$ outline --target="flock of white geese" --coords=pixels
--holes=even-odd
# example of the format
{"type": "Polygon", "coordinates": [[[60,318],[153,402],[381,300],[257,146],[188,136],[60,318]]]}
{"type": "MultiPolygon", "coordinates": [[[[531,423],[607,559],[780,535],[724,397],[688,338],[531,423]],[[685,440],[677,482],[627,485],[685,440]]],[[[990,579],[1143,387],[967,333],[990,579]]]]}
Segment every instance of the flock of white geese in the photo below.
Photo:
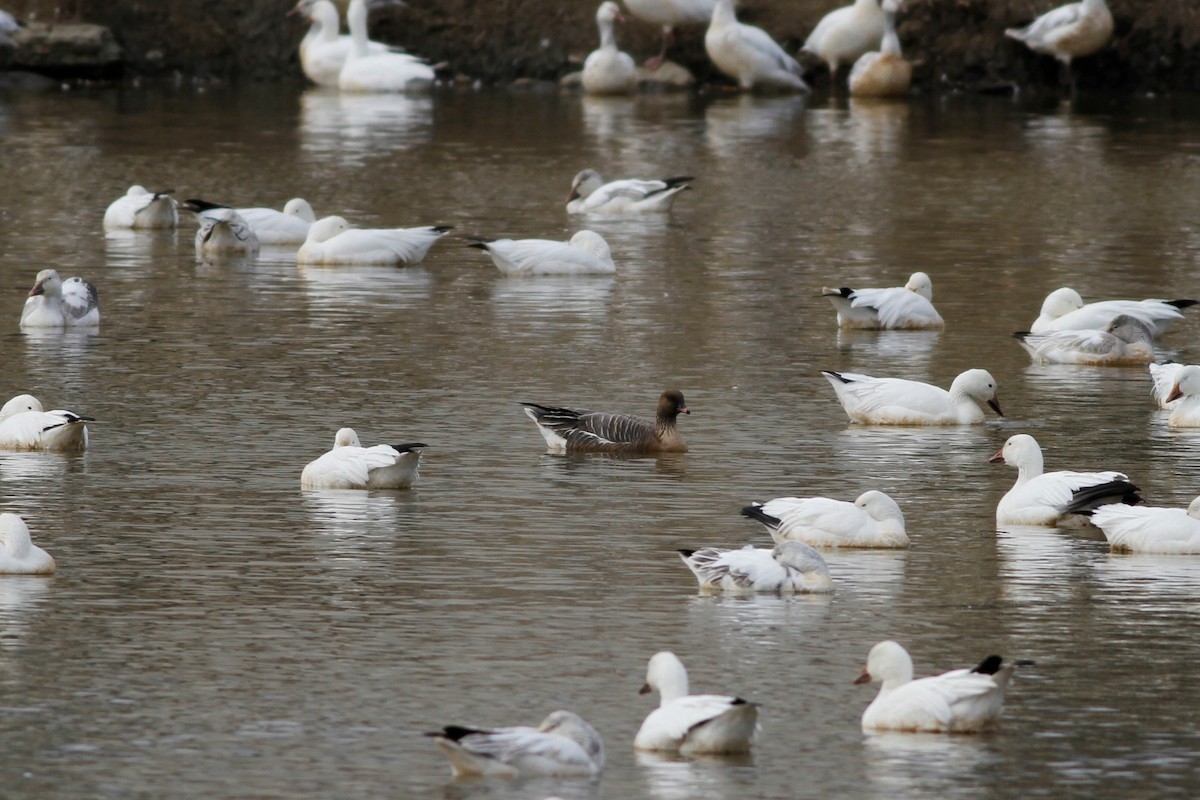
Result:
{"type": "MultiPolygon", "coordinates": [[[[872,489],[851,502],[821,497],[783,497],[745,507],[742,514],[765,525],[774,547],[679,551],[703,592],[758,593],[832,592],[834,584],[818,548],[903,548],[909,543],[900,506],[890,496],[872,489]]],[[[253,257],[261,246],[296,247],[297,264],[416,264],[449,228],[358,229],[339,216],[318,218],[309,202],[295,197],[282,208],[233,208],[195,198],[178,205],[170,193],[135,185],[108,207],[103,222],[106,229],[174,228],[180,206],[197,217],[197,257],[253,257]]],[[[1018,468],[1017,482],[996,507],[998,525],[1098,525],[1115,549],[1200,555],[1200,497],[1185,510],[1141,506],[1136,488],[1122,472],[1045,472],[1040,447],[1027,433],[1010,437],[992,459],[1018,468]]],[[[1097,365],[1148,364],[1155,397],[1176,427],[1200,427],[1200,365],[1155,364],[1154,343],[1194,300],[1084,301],[1073,289],[1051,292],[1029,331],[1014,334],[1037,362],[1097,365]]],[[[978,731],[997,721],[1014,667],[991,655],[975,667],[914,680],[912,660],[901,645],[887,640],[872,647],[857,682],[880,682],[880,692],[861,716],[864,731],[978,731]]],[[[572,711],[554,711],[539,726],[485,729],[451,726],[432,734],[457,775],[597,775],[604,767],[604,748],[597,731],[572,711]]],[[[690,755],[745,752],[758,734],[757,704],[734,696],[690,693],[687,670],[676,655],[662,651],[649,660],[643,692],[658,691],[661,703],[644,721],[633,740],[636,749],[690,755]]],[[[339,34],[336,8],[327,0],[302,0],[295,9],[313,22],[300,50],[304,69],[314,82],[348,91],[411,91],[431,85],[434,71],[422,60],[368,40],[366,0],[350,0],[348,38],[339,34]]],[[[906,379],[829,371],[824,374],[852,422],[878,425],[963,425],[983,422],[986,406],[1001,415],[996,379],[984,369],[970,369],[958,376],[948,390],[906,379]]],[[[664,27],[663,58],[675,26],[710,20],[705,43],[714,62],[747,89],[764,84],[803,89],[799,67],[765,32],[736,22],[731,0],[628,0],[630,11],[664,27]]],[[[551,451],[644,454],[687,451],[676,420],[688,410],[681,391],[663,392],[654,418],[523,403],[551,451]]],[[[354,430],[341,428],[331,450],[303,467],[300,486],[306,489],[406,489],[416,482],[423,443],[363,446],[354,430]]],[[[852,63],[851,86],[881,60],[899,56],[894,0],[861,0],[824,18],[804,45],[834,71],[852,63]]],[[[902,288],[824,288],[841,327],[904,330],[941,329],[929,275],[916,272],[902,288]]],[[[568,241],[476,239],[475,245],[507,274],[607,274],[616,268],[605,240],[585,229],[568,241]]],[[[574,177],[567,203],[568,213],[601,217],[665,213],[693,178],[606,181],[590,168],[574,177]]],[[[88,417],[64,410],[47,411],[34,396],[18,395],[0,407],[0,449],[78,451],[88,448],[88,417]]],[[[1103,0],[1084,0],[1048,13],[1012,36],[1067,62],[1104,44],[1112,28],[1103,0]]],[[[86,328],[100,325],[99,293],[88,281],[39,271],[21,314],[21,328],[86,328]]],[[[617,51],[611,25],[621,16],[615,3],[603,2],[597,14],[602,46],[585,63],[584,84],[589,91],[626,91],[612,76],[632,69],[632,59],[617,51]]],[[[54,558],[33,543],[24,519],[0,513],[0,573],[45,574],[55,570],[54,558]]]]}

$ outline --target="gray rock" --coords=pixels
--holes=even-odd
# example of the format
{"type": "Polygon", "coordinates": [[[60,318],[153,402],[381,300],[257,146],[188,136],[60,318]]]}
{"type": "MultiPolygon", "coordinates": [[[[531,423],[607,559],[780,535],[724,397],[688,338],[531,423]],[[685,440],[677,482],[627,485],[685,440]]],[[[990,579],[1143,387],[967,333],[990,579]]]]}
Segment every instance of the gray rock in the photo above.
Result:
{"type": "Polygon", "coordinates": [[[12,67],[33,70],[81,70],[110,68],[122,62],[122,51],[109,29],[102,26],[82,23],[62,24],[51,26],[32,22],[11,36],[16,49],[11,62],[12,67]]]}

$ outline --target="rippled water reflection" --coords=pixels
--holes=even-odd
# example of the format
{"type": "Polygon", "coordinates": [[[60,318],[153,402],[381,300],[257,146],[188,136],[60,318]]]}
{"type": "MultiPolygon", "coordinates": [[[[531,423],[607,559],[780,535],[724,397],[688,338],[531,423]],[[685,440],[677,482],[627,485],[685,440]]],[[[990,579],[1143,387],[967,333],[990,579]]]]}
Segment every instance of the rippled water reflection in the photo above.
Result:
{"type": "MultiPolygon", "coordinates": [[[[618,101],[512,93],[447,93],[428,98],[355,98],[266,87],[238,91],[52,94],[1,98],[0,304],[0,388],[98,417],[86,455],[0,454],[0,508],[21,513],[61,567],[57,577],[0,579],[0,781],[21,796],[379,796],[467,798],[852,797],[1189,796],[1199,763],[1194,682],[1200,561],[1110,554],[1094,532],[994,528],[994,505],[1016,474],[986,461],[1011,432],[1031,431],[1045,448],[1048,469],[1125,469],[1155,504],[1184,505],[1198,492],[1196,435],[1168,429],[1142,370],[1033,366],[1009,333],[1028,327],[1047,291],[1070,284],[1086,296],[1197,297],[1197,111],[1178,100],[1085,100],[1073,110],[954,96],[901,103],[808,104],[805,98],[654,96],[618,101]],[[455,224],[420,268],[297,268],[288,250],[268,249],[254,262],[197,261],[189,223],[172,233],[103,234],[103,207],[134,181],[237,205],[279,205],[295,195],[363,225],[455,224]],[[849,500],[870,487],[890,492],[906,510],[911,551],[830,553],[833,597],[700,597],[675,548],[768,542],[760,526],[737,515],[749,500],[818,493],[849,500]],[[885,637],[908,644],[921,674],[974,663],[990,651],[1037,661],[1014,681],[1002,730],[980,737],[862,736],[857,722],[873,691],[850,685],[870,644],[885,637]],[[589,165],[608,175],[697,175],[669,218],[595,221],[619,264],[614,278],[503,278],[463,236],[567,237],[582,225],[562,209],[571,175],[589,165]],[[456,783],[424,732],[448,723],[532,724],[558,706],[580,711],[606,738],[609,764],[601,782],[456,783]],[[634,755],[631,737],[654,700],[636,695],[649,654],[670,647],[685,659],[696,691],[735,692],[762,703],[763,739],[747,759],[686,761],[634,755]],[[900,430],[849,425],[819,369],[908,376],[945,385],[970,366],[993,372],[1008,416],[967,430],[900,430]],[[666,385],[681,386],[694,413],[681,423],[692,452],[662,460],[550,457],[516,403],[525,400],[647,412],[666,385]],[[345,424],[367,441],[427,441],[421,481],[413,492],[300,492],[297,476],[345,424]],[[899,285],[918,268],[932,275],[943,333],[837,333],[822,285],[899,285]],[[99,285],[105,318],[98,334],[18,333],[23,295],[44,265],[99,285]]],[[[1164,339],[1162,355],[1197,361],[1195,312],[1164,339]]]]}

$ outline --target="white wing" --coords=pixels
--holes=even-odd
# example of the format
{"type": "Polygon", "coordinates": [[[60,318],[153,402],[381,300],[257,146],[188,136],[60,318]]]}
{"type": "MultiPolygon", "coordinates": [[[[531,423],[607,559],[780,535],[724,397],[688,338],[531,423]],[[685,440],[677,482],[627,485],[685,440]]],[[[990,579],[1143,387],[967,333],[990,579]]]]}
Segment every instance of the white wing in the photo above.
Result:
{"type": "Polygon", "coordinates": [[[641,749],[656,750],[669,750],[678,749],[690,732],[697,727],[708,723],[733,709],[748,705],[743,701],[732,697],[712,695],[688,695],[676,699],[652,711],[644,721],[635,739],[634,746],[641,749]]]}
{"type": "Polygon", "coordinates": [[[99,321],[98,302],[98,293],[95,286],[78,277],[72,277],[62,283],[62,297],[66,315],[70,320],[72,324],[84,324],[92,321],[88,316],[94,312],[95,322],[99,321]]]}
{"type": "Polygon", "coordinates": [[[1179,403],[1178,399],[1168,402],[1167,398],[1173,389],[1178,373],[1185,365],[1174,362],[1160,364],[1152,363],[1148,365],[1153,384],[1152,393],[1161,408],[1166,409],[1174,408],[1179,403]]]}
{"type": "Polygon", "coordinates": [[[255,232],[261,244],[302,244],[305,240],[311,223],[298,217],[270,208],[247,208],[236,210],[246,223],[255,232]]]}
{"type": "Polygon", "coordinates": [[[304,488],[366,488],[371,470],[390,467],[396,462],[397,452],[384,444],[369,448],[347,446],[334,448],[306,466],[302,473],[301,481],[304,488]]]}
{"type": "Polygon", "coordinates": [[[368,260],[378,263],[420,263],[434,243],[446,232],[445,228],[425,226],[405,229],[350,229],[327,241],[324,248],[329,263],[360,261],[364,264],[368,260]]]}
{"type": "Polygon", "coordinates": [[[1183,509],[1110,504],[1098,508],[1092,515],[1092,522],[1100,528],[1113,549],[1137,552],[1184,554],[1189,553],[1200,553],[1200,521],[1192,517],[1183,509]]]}
{"type": "Polygon", "coordinates": [[[942,319],[931,302],[921,295],[902,287],[880,289],[863,289],[854,291],[850,298],[851,308],[869,308],[875,310],[883,327],[888,328],[899,328],[942,324],[942,319]]]}
{"type": "Polygon", "coordinates": [[[761,506],[763,512],[780,520],[777,531],[771,532],[776,541],[794,540],[815,546],[836,546],[872,529],[875,523],[865,511],[852,503],[821,497],[804,498],[784,497],[771,500],[761,506]]]}
{"type": "Polygon", "coordinates": [[[566,243],[549,240],[534,239],[518,240],[505,239],[486,243],[484,247],[500,270],[507,274],[572,274],[609,273],[615,271],[614,265],[605,262],[590,253],[566,243]]]}
{"type": "Polygon", "coordinates": [[[826,371],[827,377],[848,414],[872,420],[917,419],[921,418],[938,419],[957,414],[948,391],[928,384],[903,379],[881,378],[851,373],[840,373],[841,379],[826,371]]]}

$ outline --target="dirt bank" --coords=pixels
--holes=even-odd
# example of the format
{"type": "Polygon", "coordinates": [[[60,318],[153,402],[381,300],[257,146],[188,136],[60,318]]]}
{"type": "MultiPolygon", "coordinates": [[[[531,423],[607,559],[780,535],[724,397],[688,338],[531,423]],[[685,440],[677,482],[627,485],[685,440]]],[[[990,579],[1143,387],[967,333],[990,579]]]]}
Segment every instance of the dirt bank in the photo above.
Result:
{"type": "MultiPolygon", "coordinates": [[[[305,27],[295,18],[284,17],[293,0],[37,0],[6,0],[5,6],[19,15],[50,19],[56,6],[63,7],[62,15],[109,26],[123,49],[126,75],[174,72],[265,81],[299,75],[295,47],[305,27]]],[[[373,14],[372,36],[402,45],[448,67],[449,72],[501,83],[522,77],[553,80],[575,68],[596,42],[593,0],[409,0],[407,9],[383,10],[373,14]]],[[[1052,59],[1036,56],[1003,36],[1003,28],[1020,24],[1056,4],[1058,0],[908,0],[898,30],[907,55],[917,63],[916,81],[930,91],[946,87],[989,88],[1012,84],[1054,86],[1059,82],[1059,68],[1052,59]]],[[[1200,4],[1189,0],[1109,0],[1117,27],[1113,43],[1103,52],[1077,63],[1080,88],[1121,91],[1200,90],[1200,4]]],[[[739,13],[743,19],[766,29],[793,51],[824,13],[847,0],[742,0],[739,13]]],[[[716,78],[703,52],[701,29],[684,30],[674,56],[704,80],[716,78]]],[[[658,32],[635,21],[617,32],[622,47],[640,59],[656,52],[658,32]]]]}

